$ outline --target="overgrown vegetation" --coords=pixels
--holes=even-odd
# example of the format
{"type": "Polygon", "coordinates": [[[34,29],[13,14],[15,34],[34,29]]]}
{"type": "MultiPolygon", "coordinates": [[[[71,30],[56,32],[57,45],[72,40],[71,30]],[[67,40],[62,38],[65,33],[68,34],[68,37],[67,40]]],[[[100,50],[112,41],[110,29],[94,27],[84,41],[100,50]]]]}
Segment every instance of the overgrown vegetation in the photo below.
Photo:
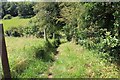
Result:
{"type": "MultiPolygon", "coordinates": [[[[18,77],[29,77],[27,76],[35,77],[39,77],[39,69],[43,69],[42,70],[41,74],[48,69],[48,65],[53,63],[51,62],[54,61],[54,56],[56,48],[58,48],[61,43],[62,38],[67,40],[67,42],[71,42],[75,44],[74,45],[69,43],[66,44],[61,47],[61,46],[60,45],[60,51],[62,51],[61,49],[63,49],[63,51],[60,55],[60,60],[56,61],[54,67],[55,65],[53,72],[54,74],[61,73],[53,77],[96,77],[119,77],[119,69],[116,68],[116,64],[119,68],[120,64],[120,17],[120,3],[110,2],[93,3],[89,3],[85,2],[86,3],[72,2],[74,3],[66,2],[67,3],[61,2],[51,2],[47,3],[43,2],[39,3],[31,3],[27,2],[17,3],[11,3],[7,2],[2,4],[3,16],[1,17],[5,20],[3,20],[3,24],[5,28],[5,32],[6,36],[19,37],[20,37],[24,40],[25,39],[25,43],[22,45],[26,44],[27,48],[27,50],[25,46],[20,46],[16,49],[14,50],[10,49],[11,53],[15,53],[15,56],[19,55],[23,56],[23,53],[26,58],[22,57],[23,61],[22,60],[18,59],[17,63],[15,58],[15,61],[11,59],[10,60],[18,66],[13,68],[13,64],[11,65],[13,70],[12,70],[15,76],[18,77]],[[37,66],[39,62],[40,60],[40,63],[36,71],[30,72],[34,68],[33,64],[37,66]],[[67,71],[66,71],[69,65],[73,67],[70,67],[71,72],[67,71]],[[41,42],[34,40],[34,38],[38,40],[42,38],[44,38],[41,42]],[[60,62],[65,60],[66,64],[61,64],[60,62]],[[87,49],[82,50],[80,46],[80,45],[87,49]],[[33,43],[29,40],[29,38],[33,38],[33,43]],[[59,73],[59,69],[63,69],[63,72],[59,73]],[[44,68],[41,66],[40,68],[40,64],[41,64],[47,67],[44,68]],[[22,61],[20,64],[16,64],[20,61],[22,61]],[[80,48],[81,49],[77,51],[75,48],[79,49],[80,48]],[[21,37],[27,37],[28,39],[23,38],[21,37]],[[91,67],[86,67],[86,65],[90,66],[91,67]],[[66,62],[65,59],[69,59],[66,62]],[[22,62],[24,66],[21,66],[22,62]],[[39,43],[43,43],[41,44],[39,46],[39,43]],[[65,56],[68,54],[70,56],[65,56]],[[73,65],[75,65],[75,69],[74,67],[73,65]],[[59,67],[63,66],[63,68],[59,67]],[[23,69],[19,69],[19,67],[21,68],[23,69]],[[86,72],[89,71],[90,68],[90,72],[86,72]],[[38,74],[37,76],[34,74],[38,74]],[[75,46],[76,43],[77,46],[75,46]],[[76,50],[75,52],[73,51],[76,50]],[[28,58],[27,60],[25,59],[28,58]],[[31,62],[30,64],[28,63],[31,62]],[[31,68],[28,67],[30,66],[31,68]],[[101,67],[104,66],[103,68],[101,67]],[[109,70],[112,69],[114,70],[109,70]]],[[[20,39],[20,38],[16,38],[12,39],[11,37],[11,41],[15,39],[20,39]]]]}
{"type": "Polygon", "coordinates": [[[84,18],[82,20],[84,21],[83,24],[82,30],[79,35],[82,41],[83,39],[88,46],[86,47],[90,48],[92,47],[93,49],[98,48],[98,50],[103,52],[107,52],[112,56],[117,56],[115,57],[119,56],[120,58],[119,50],[120,52],[119,48],[120,47],[119,28],[119,23],[116,22],[119,22],[118,17],[119,15],[120,17],[118,9],[120,8],[119,3],[85,3],[84,6],[85,4],[85,9],[86,9],[85,13],[82,17],[84,18]],[[87,16],[84,16],[85,15],[87,16]]]}
{"type": "MultiPolygon", "coordinates": [[[[55,58],[54,53],[55,53],[54,48],[50,47],[53,44],[49,45],[47,44],[49,43],[44,43],[44,41],[43,39],[31,38],[16,38],[12,37],[12,38],[7,37],[6,40],[7,44],[7,48],[9,56],[10,65],[11,69],[12,77],[17,78],[46,78],[48,73],[49,68],[52,64],[52,73],[54,78],[72,78],[70,77],[79,78],[91,78],[116,78],[120,77],[119,74],[119,69],[115,64],[111,63],[104,58],[109,58],[110,60],[110,56],[106,54],[96,54],[95,51],[90,51],[84,48],[79,45],[75,45],[74,43],[66,43],[62,44],[58,49],[59,53],[55,58]],[[16,43],[20,42],[19,43],[19,44],[16,43]],[[52,62],[55,61],[54,63],[52,62]]],[[[51,42],[53,42],[52,40],[51,42]]]]}
{"type": "Polygon", "coordinates": [[[21,38],[7,37],[6,39],[7,45],[8,55],[11,69],[12,77],[16,78],[20,77],[18,78],[36,78],[41,76],[48,68],[53,61],[54,59],[54,54],[55,50],[54,45],[50,44],[52,43],[52,41],[49,43],[44,42],[44,40],[43,39],[39,39],[35,38],[36,39],[30,38],[21,38]]]}

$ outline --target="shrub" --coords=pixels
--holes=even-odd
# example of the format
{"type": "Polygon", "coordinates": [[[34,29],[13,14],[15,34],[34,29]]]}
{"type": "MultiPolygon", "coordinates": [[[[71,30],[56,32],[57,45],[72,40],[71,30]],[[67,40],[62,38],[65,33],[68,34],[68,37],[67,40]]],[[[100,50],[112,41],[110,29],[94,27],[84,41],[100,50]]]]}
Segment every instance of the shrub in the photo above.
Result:
{"type": "Polygon", "coordinates": [[[45,52],[43,48],[44,47],[39,47],[41,46],[37,47],[34,47],[35,57],[38,58],[44,59],[45,57],[45,52]]]}
{"type": "Polygon", "coordinates": [[[33,24],[29,24],[29,25],[24,27],[24,31],[23,32],[24,36],[36,36],[38,38],[43,38],[43,32],[41,32],[39,31],[39,27],[33,24]]]}
{"type": "Polygon", "coordinates": [[[33,47],[35,55],[34,54],[35,58],[41,59],[45,61],[49,61],[53,60],[53,55],[52,54],[54,51],[55,50],[51,43],[47,41],[45,41],[43,45],[44,46],[35,46],[33,47]]]}
{"type": "Polygon", "coordinates": [[[44,38],[44,32],[42,32],[38,31],[40,32],[36,32],[36,37],[39,38],[44,38]]]}
{"type": "Polygon", "coordinates": [[[13,17],[9,14],[5,15],[3,19],[11,19],[13,17]]]}
{"type": "Polygon", "coordinates": [[[101,42],[100,43],[102,44],[102,48],[101,48],[103,52],[107,52],[110,53],[111,56],[115,56],[119,54],[120,48],[119,50],[120,44],[119,39],[115,38],[117,37],[115,36],[110,35],[110,32],[106,32],[105,36],[106,34],[105,39],[101,39],[101,42]]]}
{"type": "Polygon", "coordinates": [[[54,40],[52,44],[53,44],[54,48],[58,48],[60,44],[61,44],[60,39],[59,40],[58,38],[54,40]]]}
{"type": "Polygon", "coordinates": [[[9,29],[4,32],[8,35],[6,36],[9,36],[19,37],[23,36],[23,28],[21,27],[10,27],[9,29]]]}
{"type": "Polygon", "coordinates": [[[115,35],[111,35],[111,32],[106,32],[108,31],[104,32],[104,36],[98,37],[94,37],[81,40],[79,40],[79,44],[80,44],[89,49],[96,50],[98,50],[100,52],[109,53],[110,56],[119,57],[120,55],[119,51],[120,53],[120,41],[115,35]]]}
{"type": "Polygon", "coordinates": [[[52,45],[49,41],[45,41],[43,46],[45,51],[46,52],[50,51],[48,52],[54,52],[54,48],[55,50],[54,45],[52,45]]]}

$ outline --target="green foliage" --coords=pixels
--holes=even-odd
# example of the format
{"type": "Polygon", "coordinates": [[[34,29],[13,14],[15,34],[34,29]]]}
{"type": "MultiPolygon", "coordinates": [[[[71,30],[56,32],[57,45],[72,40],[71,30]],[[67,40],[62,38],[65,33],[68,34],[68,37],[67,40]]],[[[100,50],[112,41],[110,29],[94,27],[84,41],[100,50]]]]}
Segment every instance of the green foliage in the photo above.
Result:
{"type": "MultiPolygon", "coordinates": [[[[73,48],[76,47],[71,44],[65,44],[67,45],[61,47],[62,50],[64,54],[60,55],[60,59],[59,61],[55,63],[55,71],[53,71],[55,74],[60,73],[60,74],[54,76],[57,77],[96,77],[102,77],[100,78],[107,77],[118,77],[118,72],[116,68],[114,69],[115,65],[111,65],[111,68],[108,64],[107,60],[111,62],[114,60],[118,61],[120,57],[120,10],[120,3],[112,3],[114,2],[104,3],[65,3],[61,2],[59,3],[49,2],[51,3],[47,3],[41,2],[43,3],[38,3],[34,6],[30,3],[16,3],[18,4],[17,13],[20,17],[27,17],[32,15],[33,17],[33,8],[36,15],[29,21],[29,24],[26,24],[27,20],[25,19],[26,22],[17,21],[23,19],[14,19],[14,18],[10,19],[12,22],[12,26],[11,26],[11,22],[6,24],[12,28],[9,28],[5,29],[7,35],[18,37],[23,36],[31,36],[42,37],[44,36],[45,41],[43,45],[41,46],[37,44],[39,46],[33,45],[33,46],[26,49],[24,47],[22,55],[24,52],[24,48],[25,50],[26,55],[27,54],[31,53],[30,54],[29,58],[31,59],[26,62],[23,57],[23,62],[20,62],[20,64],[16,64],[12,70],[15,75],[17,75],[27,77],[32,74],[33,74],[34,77],[36,72],[38,74],[40,73],[36,70],[40,70],[43,68],[42,72],[47,69],[38,66],[34,73],[30,71],[35,66],[29,64],[29,62],[29,61],[33,61],[34,64],[37,65],[36,60],[38,63],[40,59],[41,64],[44,64],[44,62],[48,62],[53,60],[53,55],[55,51],[55,47],[56,48],[59,46],[61,37],[60,34],[64,35],[67,40],[70,41],[75,41],[75,43],[78,43],[82,45],[87,48],[87,49],[97,51],[92,53],[88,51],[84,52],[83,49],[79,50],[80,47],[76,49],[73,48]],[[53,42],[49,42],[48,37],[53,38],[53,42]],[[79,52],[81,52],[82,50],[84,55],[79,55],[78,51],[79,52]],[[22,22],[19,24],[25,24],[23,25],[18,25],[22,27],[17,27],[19,22],[22,22]],[[105,60],[101,60],[100,56],[102,55],[102,56],[105,60]],[[29,70],[25,69],[28,68],[28,64],[30,67],[29,70]],[[23,68],[19,66],[24,65],[23,68]],[[13,20],[18,22],[13,22],[12,20],[13,20]],[[24,73],[25,74],[18,74],[20,73],[24,73]],[[23,63],[28,63],[27,65],[23,63]],[[96,54],[96,53],[100,53],[101,54],[96,54]],[[13,23],[15,27],[13,27],[13,23]],[[72,46],[74,47],[70,47],[70,45],[72,46]],[[103,56],[104,54],[105,52],[105,56],[103,56]],[[73,64],[75,65],[77,66],[73,66],[73,64]],[[33,60],[34,57],[35,61],[33,60]],[[28,71],[29,73],[27,76],[28,71]],[[64,62],[64,64],[61,63],[64,62]]],[[[4,15],[8,14],[13,8],[14,4],[10,7],[11,3],[6,3],[8,4],[3,4],[3,9],[4,15]]],[[[3,20],[3,24],[4,23],[10,20],[3,20]]],[[[7,27],[5,23],[5,28],[7,27]]],[[[15,63],[19,63],[20,59],[19,61],[15,63]]],[[[14,14],[12,13],[12,15],[16,15],[14,14]]]]}
{"type": "Polygon", "coordinates": [[[82,4],[85,8],[85,12],[83,12],[81,18],[82,22],[78,37],[79,39],[79,43],[85,46],[89,49],[93,49],[94,50],[96,49],[103,52],[107,52],[112,56],[117,56],[115,55],[119,56],[119,51],[118,53],[119,49],[118,50],[119,46],[119,39],[120,41],[119,35],[119,31],[118,16],[120,16],[118,10],[120,7],[119,3],[114,3],[110,2],[112,3],[86,3],[82,4]]]}
{"type": "Polygon", "coordinates": [[[24,36],[25,37],[30,37],[31,36],[39,38],[43,38],[43,32],[40,32],[38,28],[36,27],[38,26],[28,25],[26,26],[12,27],[12,26],[5,31],[5,33],[7,36],[20,37],[24,36]]]}
{"type": "Polygon", "coordinates": [[[45,33],[44,31],[44,37],[46,34],[46,39],[48,35],[52,33],[53,34],[54,33],[55,34],[63,27],[64,23],[65,22],[61,21],[57,20],[61,17],[60,12],[60,10],[59,3],[52,2],[48,3],[43,3],[45,2],[41,3],[37,3],[34,7],[34,11],[36,12],[36,16],[33,18],[32,23],[36,23],[33,25],[39,26],[39,32],[43,32],[44,29],[45,33]]]}
{"type": "Polygon", "coordinates": [[[17,16],[18,14],[17,7],[18,3],[14,2],[2,2],[2,14],[3,12],[2,17],[3,17],[8,14],[12,15],[13,16],[17,16]]]}
{"type": "Polygon", "coordinates": [[[9,28],[9,29],[5,31],[6,35],[9,36],[19,37],[23,36],[23,31],[22,27],[13,27],[9,28]]]}
{"type": "Polygon", "coordinates": [[[21,17],[25,17],[23,18],[34,16],[34,12],[33,9],[34,3],[26,2],[20,2],[22,3],[14,2],[2,2],[2,17],[3,17],[8,14],[9,14],[15,17],[19,15],[21,17]]]}
{"type": "Polygon", "coordinates": [[[23,17],[23,18],[30,17],[34,16],[33,6],[34,4],[27,2],[21,2],[23,3],[19,3],[18,6],[18,16],[23,17]]]}
{"type": "Polygon", "coordinates": [[[33,48],[35,52],[35,57],[39,59],[42,59],[44,61],[52,61],[53,59],[53,53],[55,50],[53,46],[50,42],[44,42],[43,46],[39,47],[35,46],[33,48]]]}
{"type": "Polygon", "coordinates": [[[24,33],[23,31],[24,35],[25,36],[30,35],[28,36],[32,35],[35,36],[38,31],[38,30],[37,26],[35,26],[30,24],[25,27],[24,28],[24,33]]]}
{"type": "Polygon", "coordinates": [[[5,15],[7,16],[4,16],[3,20],[4,18],[4,20],[7,19],[11,19],[13,17],[9,14],[5,15]]]}
{"type": "Polygon", "coordinates": [[[52,44],[54,45],[54,48],[58,48],[60,44],[61,44],[60,39],[55,39],[52,44]]]}
{"type": "Polygon", "coordinates": [[[120,49],[118,49],[120,46],[120,42],[118,38],[115,36],[113,38],[111,34],[110,36],[110,32],[106,32],[105,36],[106,34],[105,39],[102,40],[102,38],[100,43],[103,45],[102,51],[104,52],[106,52],[110,53],[110,55],[115,57],[119,57],[119,53],[120,49]]]}
{"type": "Polygon", "coordinates": [[[77,29],[78,31],[81,24],[81,19],[80,18],[82,17],[80,17],[84,11],[84,7],[81,7],[83,6],[79,3],[61,3],[60,5],[61,9],[61,13],[60,11],[62,17],[59,19],[62,20],[67,24],[63,27],[63,31],[66,36],[69,42],[70,41],[73,39],[76,39],[77,37],[77,29]]]}

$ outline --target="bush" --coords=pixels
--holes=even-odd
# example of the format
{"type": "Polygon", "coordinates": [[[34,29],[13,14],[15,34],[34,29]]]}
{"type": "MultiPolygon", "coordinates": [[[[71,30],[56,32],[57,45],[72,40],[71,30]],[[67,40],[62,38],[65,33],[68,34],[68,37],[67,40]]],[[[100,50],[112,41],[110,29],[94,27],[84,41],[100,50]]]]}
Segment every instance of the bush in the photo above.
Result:
{"type": "Polygon", "coordinates": [[[33,24],[28,23],[30,24],[29,25],[24,27],[24,32],[23,30],[24,36],[34,36],[38,38],[43,38],[43,32],[41,32],[39,31],[39,27],[33,24]]]}
{"type": "Polygon", "coordinates": [[[9,29],[5,31],[6,35],[8,36],[19,37],[23,36],[23,28],[21,27],[10,27],[9,29]]]}
{"type": "Polygon", "coordinates": [[[49,52],[48,51],[52,53],[53,52],[55,51],[55,48],[53,44],[48,41],[45,41],[44,43],[44,47],[43,45],[45,52],[49,52]]]}
{"type": "Polygon", "coordinates": [[[61,44],[60,39],[55,39],[52,44],[53,44],[54,48],[58,48],[60,44],[61,44]]]}
{"type": "Polygon", "coordinates": [[[118,56],[119,54],[120,48],[119,50],[120,44],[120,43],[119,39],[115,38],[117,37],[115,36],[110,35],[110,32],[106,32],[105,36],[106,34],[105,39],[102,39],[100,43],[104,46],[102,46],[102,51],[105,52],[111,53],[109,54],[112,56],[118,56]]]}
{"type": "Polygon", "coordinates": [[[36,36],[38,38],[43,38],[44,36],[43,37],[43,32],[40,32],[37,26],[31,25],[27,25],[29,26],[20,26],[16,27],[15,25],[15,27],[11,27],[6,30],[5,32],[7,36],[19,37],[24,36],[36,36]]]}
{"type": "Polygon", "coordinates": [[[39,47],[41,46],[37,47],[34,47],[35,55],[36,58],[39,58],[44,59],[45,57],[45,52],[43,48],[44,47],[39,47]]]}
{"type": "Polygon", "coordinates": [[[9,14],[5,15],[3,19],[11,19],[13,17],[9,14]]]}
{"type": "Polygon", "coordinates": [[[39,38],[44,38],[44,32],[42,32],[38,31],[40,32],[36,32],[36,37],[39,38]]]}
{"type": "Polygon", "coordinates": [[[49,61],[53,60],[53,56],[52,53],[54,52],[54,48],[50,42],[46,41],[45,41],[43,46],[35,46],[33,47],[35,55],[34,54],[35,58],[41,59],[45,61],[49,61]]]}
{"type": "Polygon", "coordinates": [[[115,35],[111,35],[111,32],[106,32],[108,31],[104,32],[104,36],[98,37],[93,37],[81,40],[79,40],[79,44],[80,44],[89,49],[96,50],[98,50],[100,52],[109,53],[110,56],[116,57],[120,56],[120,52],[119,54],[120,50],[120,41],[115,35]]]}

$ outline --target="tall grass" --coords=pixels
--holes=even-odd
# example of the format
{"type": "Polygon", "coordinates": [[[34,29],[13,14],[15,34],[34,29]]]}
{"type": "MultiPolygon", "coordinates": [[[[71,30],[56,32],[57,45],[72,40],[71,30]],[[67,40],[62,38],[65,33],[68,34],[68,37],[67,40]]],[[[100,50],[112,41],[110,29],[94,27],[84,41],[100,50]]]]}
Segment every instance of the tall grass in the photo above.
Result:
{"type": "Polygon", "coordinates": [[[102,58],[100,57],[104,55],[102,55],[96,54],[95,52],[87,50],[82,47],[78,45],[76,45],[72,43],[65,43],[60,46],[58,50],[60,51],[58,57],[58,58],[54,64],[52,68],[52,72],[54,77],[57,78],[72,78],[70,77],[75,78],[116,78],[120,77],[118,68],[117,67],[117,66],[111,63],[107,62],[108,61],[102,58]]]}
{"type": "MultiPolygon", "coordinates": [[[[43,76],[41,76],[44,72],[44,70],[45,72],[50,64],[50,61],[46,61],[46,62],[41,59],[40,57],[38,58],[36,58],[36,51],[38,52],[41,47],[44,46],[44,41],[43,39],[31,38],[18,38],[10,37],[6,37],[7,48],[9,60],[11,72],[12,73],[12,77],[17,78],[39,78],[43,76]],[[36,48],[38,49],[35,49],[36,48]]],[[[49,51],[48,54],[50,54],[49,51]]]]}
{"type": "Polygon", "coordinates": [[[54,78],[117,78],[119,77],[120,79],[119,70],[116,65],[109,62],[105,59],[103,59],[104,55],[100,54],[96,54],[95,52],[87,50],[84,48],[78,45],[76,45],[72,43],[65,43],[61,44],[58,48],[59,54],[56,56],[55,61],[53,64],[52,60],[54,57],[54,49],[52,49],[52,45],[48,45],[49,44],[44,42],[44,40],[43,39],[33,38],[23,38],[25,37],[18,38],[10,37],[6,37],[7,48],[10,66],[12,77],[17,78],[44,78],[48,77],[49,69],[51,65],[53,65],[51,68],[51,72],[54,78]],[[43,56],[43,54],[47,55],[49,56],[43,56]],[[47,46],[45,45],[46,44],[47,44],[47,46]],[[48,55],[49,54],[51,55],[48,55]],[[38,56],[39,55],[41,56],[38,56]],[[44,57],[41,57],[42,56],[44,57]]]}

